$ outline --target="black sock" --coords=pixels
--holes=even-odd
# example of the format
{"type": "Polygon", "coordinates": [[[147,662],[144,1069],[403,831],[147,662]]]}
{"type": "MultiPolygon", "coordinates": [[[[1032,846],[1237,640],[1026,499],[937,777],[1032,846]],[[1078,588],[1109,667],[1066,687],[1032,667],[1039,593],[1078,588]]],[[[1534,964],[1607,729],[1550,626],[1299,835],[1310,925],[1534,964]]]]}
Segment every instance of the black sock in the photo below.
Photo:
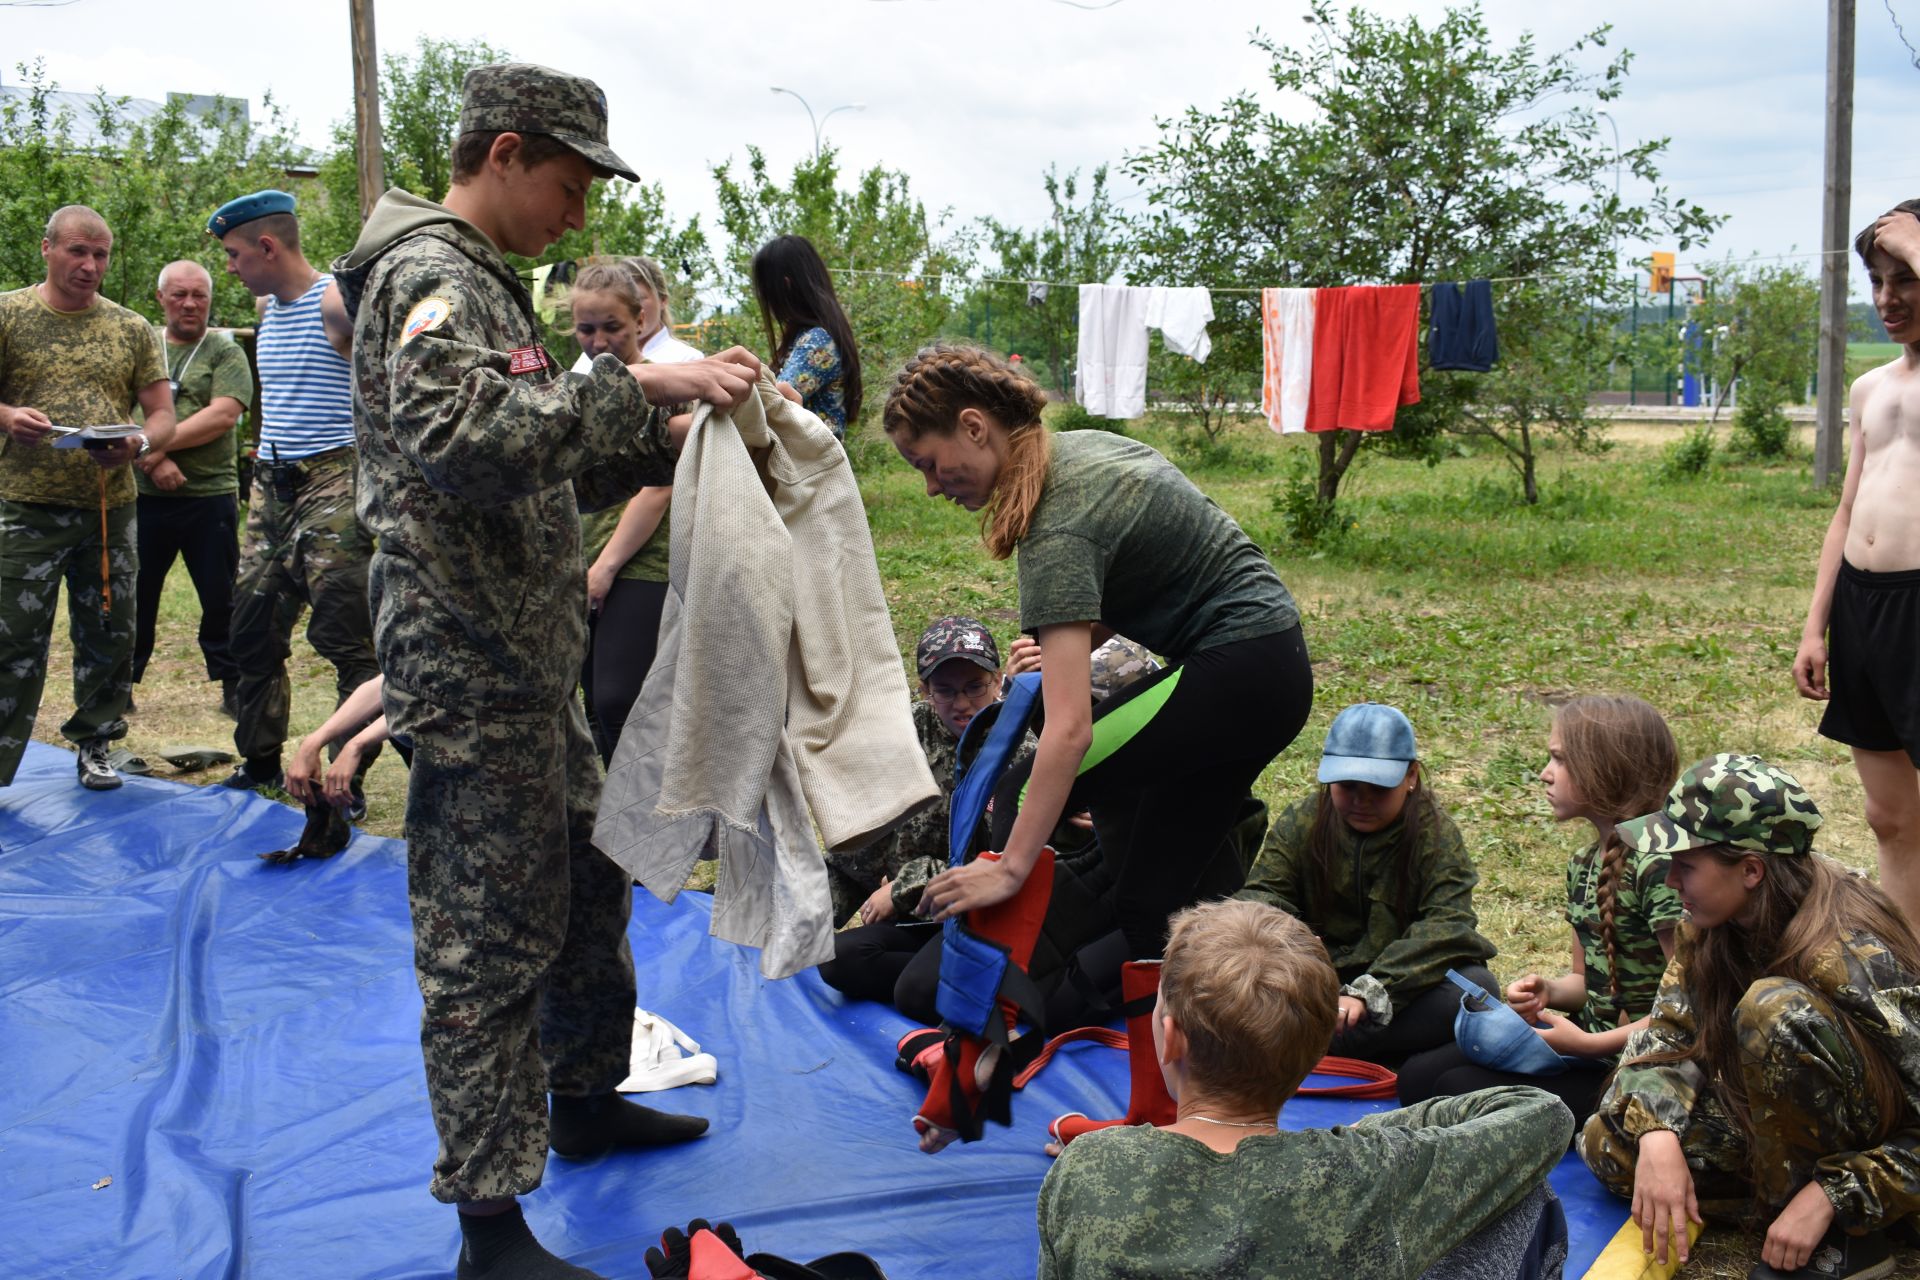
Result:
{"type": "Polygon", "coordinates": [[[553,1095],[550,1116],[550,1145],[553,1152],[567,1158],[590,1158],[617,1147],[654,1146],[683,1142],[704,1134],[709,1124],[706,1118],[666,1113],[640,1105],[614,1093],[579,1097],[553,1095]]]}
{"type": "Polygon", "coordinates": [[[459,1214],[463,1240],[456,1280],[597,1280],[597,1274],[567,1263],[541,1246],[527,1225],[517,1203],[505,1211],[491,1214],[459,1214]]]}

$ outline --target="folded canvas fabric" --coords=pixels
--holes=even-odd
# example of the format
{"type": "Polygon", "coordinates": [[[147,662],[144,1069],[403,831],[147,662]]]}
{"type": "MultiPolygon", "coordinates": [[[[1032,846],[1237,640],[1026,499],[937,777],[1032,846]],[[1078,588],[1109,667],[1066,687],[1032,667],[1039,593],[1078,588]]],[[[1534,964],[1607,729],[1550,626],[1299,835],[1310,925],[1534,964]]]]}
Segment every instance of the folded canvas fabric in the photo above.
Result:
{"type": "Polygon", "coordinates": [[[1393,428],[1397,407],[1419,401],[1417,332],[1420,290],[1418,285],[1328,287],[1316,293],[1312,382],[1305,426],[1311,433],[1338,430],[1386,431],[1393,428]]]}
{"type": "Polygon", "coordinates": [[[717,937],[762,948],[761,971],[777,979],[832,957],[832,911],[825,866],[814,828],[833,850],[861,848],[939,798],[915,735],[907,688],[859,491],[842,448],[818,418],[784,399],[764,375],[757,394],[730,414],[700,405],[676,471],[668,588],[657,655],[612,758],[596,824],[595,843],[660,899],[672,902],[699,856],[719,858],[712,929],[717,937]]]}
{"type": "Polygon", "coordinates": [[[1264,363],[1261,407],[1272,430],[1281,434],[1304,433],[1312,380],[1316,290],[1303,288],[1263,289],[1261,299],[1264,363]]]}

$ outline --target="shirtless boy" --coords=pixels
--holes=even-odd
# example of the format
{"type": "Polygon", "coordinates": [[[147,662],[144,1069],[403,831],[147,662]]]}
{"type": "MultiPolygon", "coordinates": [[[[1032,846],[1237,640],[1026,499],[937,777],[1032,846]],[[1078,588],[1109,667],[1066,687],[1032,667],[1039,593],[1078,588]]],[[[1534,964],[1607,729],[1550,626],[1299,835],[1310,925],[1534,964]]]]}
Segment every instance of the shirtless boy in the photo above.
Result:
{"type": "Polygon", "coordinates": [[[1856,237],[1855,248],[1868,268],[1874,304],[1891,338],[1906,348],[1895,360],[1860,377],[1851,387],[1849,415],[1855,429],[1843,489],[1821,551],[1813,597],[1792,671],[1801,697],[1828,701],[1818,732],[1850,746],[1865,790],[1867,821],[1876,836],[1881,886],[1912,922],[1920,923],[1920,717],[1920,510],[1914,503],[1920,491],[1920,199],[1903,202],[1856,237]]]}

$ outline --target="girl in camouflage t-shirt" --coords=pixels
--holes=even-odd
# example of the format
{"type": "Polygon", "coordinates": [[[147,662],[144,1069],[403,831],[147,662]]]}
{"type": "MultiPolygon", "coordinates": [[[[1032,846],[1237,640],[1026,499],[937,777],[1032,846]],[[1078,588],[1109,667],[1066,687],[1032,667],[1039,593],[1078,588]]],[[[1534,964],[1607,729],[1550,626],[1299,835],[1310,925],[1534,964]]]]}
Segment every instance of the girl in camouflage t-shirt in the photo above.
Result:
{"type": "Polygon", "coordinates": [[[1555,979],[1531,972],[1508,985],[1507,999],[1559,1054],[1591,1061],[1591,1070],[1576,1065],[1558,1076],[1537,1077],[1490,1069],[1471,1063],[1455,1044],[1411,1058],[1401,1069],[1400,1097],[1405,1104],[1505,1084],[1528,1083],[1557,1093],[1578,1118],[1591,1114],[1605,1078],[1631,1033],[1645,1024],[1674,945],[1682,910],[1678,895],[1666,883],[1670,860],[1663,852],[1630,849],[1616,834],[1615,825],[1659,805],[1678,770],[1678,753],[1671,731],[1658,711],[1636,697],[1585,696],[1559,708],[1550,731],[1547,762],[1539,775],[1555,820],[1590,823],[1597,838],[1573,855],[1568,865],[1566,917],[1573,930],[1572,969],[1555,979]]]}

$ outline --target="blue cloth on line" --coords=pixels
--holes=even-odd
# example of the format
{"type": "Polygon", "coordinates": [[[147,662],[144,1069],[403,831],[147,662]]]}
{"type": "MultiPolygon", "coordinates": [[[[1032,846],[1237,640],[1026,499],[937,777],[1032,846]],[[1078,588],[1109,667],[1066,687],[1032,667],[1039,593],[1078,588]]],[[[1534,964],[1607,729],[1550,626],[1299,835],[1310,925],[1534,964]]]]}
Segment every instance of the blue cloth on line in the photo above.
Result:
{"type": "Polygon", "coordinates": [[[1448,282],[1436,283],[1431,288],[1429,330],[1429,367],[1434,370],[1489,372],[1498,361],[1499,354],[1490,280],[1472,280],[1463,286],[1448,282]]]}

